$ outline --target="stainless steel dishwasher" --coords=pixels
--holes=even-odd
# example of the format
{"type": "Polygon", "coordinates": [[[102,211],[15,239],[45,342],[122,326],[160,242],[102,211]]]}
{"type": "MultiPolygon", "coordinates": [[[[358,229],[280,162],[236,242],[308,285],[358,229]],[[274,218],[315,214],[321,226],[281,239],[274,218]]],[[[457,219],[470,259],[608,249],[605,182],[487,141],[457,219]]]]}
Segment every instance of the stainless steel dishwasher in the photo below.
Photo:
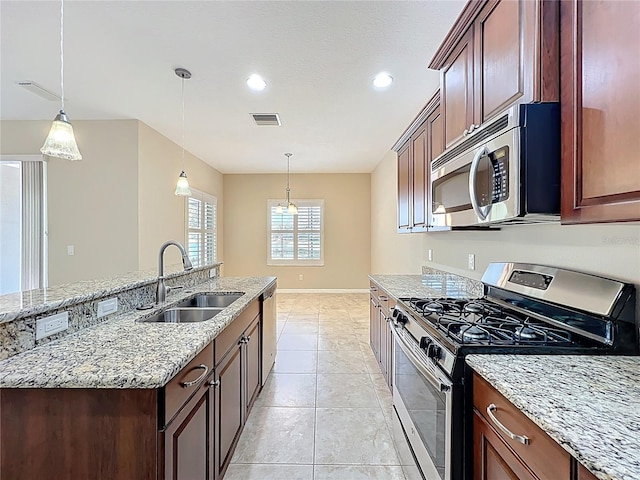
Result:
{"type": "Polygon", "coordinates": [[[262,348],[262,385],[264,385],[271,370],[275,362],[277,337],[277,331],[276,292],[275,287],[262,295],[262,326],[263,332],[262,339],[263,343],[262,348]]]}

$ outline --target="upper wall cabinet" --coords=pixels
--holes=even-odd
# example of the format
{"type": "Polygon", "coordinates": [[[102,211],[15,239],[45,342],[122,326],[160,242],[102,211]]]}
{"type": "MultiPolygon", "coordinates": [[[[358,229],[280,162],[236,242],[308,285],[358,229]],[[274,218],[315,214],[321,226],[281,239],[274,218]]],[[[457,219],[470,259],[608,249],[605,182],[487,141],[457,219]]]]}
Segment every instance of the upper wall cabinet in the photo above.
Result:
{"type": "Polygon", "coordinates": [[[536,101],[558,101],[558,3],[541,0],[486,0],[482,1],[469,1],[430,63],[429,68],[441,70],[441,106],[445,148],[451,147],[485,122],[514,104],[536,101]]]}
{"type": "Polygon", "coordinates": [[[443,151],[443,129],[439,106],[440,96],[437,92],[413,122],[393,148],[398,154],[398,233],[423,232],[429,230],[430,198],[430,184],[431,160],[443,151]]]}
{"type": "Polygon", "coordinates": [[[640,220],[640,96],[637,91],[640,72],[640,2],[627,2],[562,0],[561,5],[560,25],[561,39],[561,70],[562,168],[563,182],[561,216],[563,223],[586,223],[640,220]]]}

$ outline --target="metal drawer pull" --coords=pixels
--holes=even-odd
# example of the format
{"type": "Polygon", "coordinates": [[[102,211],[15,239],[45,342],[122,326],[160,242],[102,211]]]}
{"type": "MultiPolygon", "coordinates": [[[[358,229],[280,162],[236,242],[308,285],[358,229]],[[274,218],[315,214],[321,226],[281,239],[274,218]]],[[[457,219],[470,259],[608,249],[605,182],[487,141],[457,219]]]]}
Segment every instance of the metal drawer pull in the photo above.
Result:
{"type": "Polygon", "coordinates": [[[510,438],[523,444],[527,446],[530,442],[529,438],[526,436],[517,435],[513,433],[507,428],[494,416],[493,412],[497,410],[497,406],[492,403],[487,407],[486,411],[488,415],[494,424],[506,435],[510,438]]]}
{"type": "Polygon", "coordinates": [[[218,379],[219,380],[211,381],[208,384],[208,385],[214,387],[218,387],[220,384],[220,380],[218,379]]]}
{"type": "Polygon", "coordinates": [[[181,386],[184,388],[188,388],[193,386],[197,384],[207,375],[208,371],[208,367],[204,364],[200,364],[200,365],[194,367],[192,370],[200,369],[204,370],[202,374],[199,377],[192,381],[186,382],[181,382],[181,386]]]}

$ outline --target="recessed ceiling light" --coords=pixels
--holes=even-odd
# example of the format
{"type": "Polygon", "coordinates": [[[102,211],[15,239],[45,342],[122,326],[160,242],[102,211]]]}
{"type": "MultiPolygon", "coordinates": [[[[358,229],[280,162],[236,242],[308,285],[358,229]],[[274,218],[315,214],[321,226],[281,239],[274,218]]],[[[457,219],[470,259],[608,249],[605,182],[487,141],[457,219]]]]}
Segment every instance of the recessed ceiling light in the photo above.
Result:
{"type": "Polygon", "coordinates": [[[377,88],[385,88],[389,86],[393,81],[393,77],[387,73],[386,72],[382,72],[378,74],[377,74],[373,82],[374,86],[377,88]]]}
{"type": "Polygon", "coordinates": [[[253,74],[248,78],[246,83],[249,87],[250,88],[255,91],[260,91],[264,90],[267,84],[265,80],[259,75],[255,74],[253,74]]]}

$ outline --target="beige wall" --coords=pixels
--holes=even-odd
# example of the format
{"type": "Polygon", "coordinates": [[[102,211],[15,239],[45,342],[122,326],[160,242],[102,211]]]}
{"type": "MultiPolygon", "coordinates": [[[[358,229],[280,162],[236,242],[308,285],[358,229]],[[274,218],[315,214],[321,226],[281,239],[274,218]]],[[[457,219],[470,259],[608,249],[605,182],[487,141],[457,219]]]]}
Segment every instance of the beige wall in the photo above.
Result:
{"type": "MultiPolygon", "coordinates": [[[[139,123],[138,164],[138,186],[139,195],[138,214],[138,232],[139,240],[138,247],[139,269],[144,270],[157,268],[159,247],[167,240],[179,241],[186,246],[185,215],[185,197],[175,196],[174,191],[178,176],[182,168],[181,161],[181,147],[140,121],[139,123]]],[[[220,172],[189,153],[185,151],[185,168],[191,187],[217,197],[218,212],[223,212],[223,177],[220,172]]],[[[165,252],[165,265],[180,263],[181,258],[177,249],[172,247],[165,252]]],[[[223,244],[223,227],[220,213],[217,224],[218,232],[218,260],[222,260],[223,244]]]]}
{"type": "Polygon", "coordinates": [[[640,225],[621,224],[565,226],[557,225],[527,225],[506,227],[494,232],[441,232],[399,235],[394,234],[396,222],[396,191],[390,179],[395,177],[395,154],[389,153],[372,173],[372,273],[399,273],[398,264],[403,265],[404,273],[419,272],[422,265],[426,265],[479,279],[490,261],[521,261],[565,267],[628,281],[640,285],[640,225]],[[475,253],[476,270],[467,270],[468,253],[475,253]],[[427,260],[427,249],[433,249],[433,263],[427,260]],[[419,249],[415,249],[415,241],[420,243],[419,249]]]}
{"type": "MultiPolygon", "coordinates": [[[[48,216],[48,256],[49,284],[53,285],[108,276],[137,269],[137,121],[120,120],[116,121],[73,121],[76,138],[83,157],[82,161],[72,162],[52,158],[47,162],[48,216]],[[76,253],[72,256],[67,255],[67,245],[73,245],[76,253]]],[[[0,126],[0,154],[38,154],[51,125],[51,121],[1,121],[0,126]]]]}
{"type": "Polygon", "coordinates": [[[278,277],[278,287],[286,289],[360,289],[369,287],[367,276],[370,270],[370,174],[296,174],[291,176],[292,199],[325,199],[324,267],[267,266],[267,199],[283,199],[286,182],[286,175],[263,174],[259,175],[224,175],[225,276],[274,275],[278,277]],[[297,278],[301,273],[304,278],[303,282],[297,278]]]}
{"type": "Polygon", "coordinates": [[[421,234],[398,234],[395,225],[397,225],[397,181],[396,154],[390,150],[371,175],[371,273],[400,274],[419,274],[421,270],[421,264],[423,243],[421,234]]]}

